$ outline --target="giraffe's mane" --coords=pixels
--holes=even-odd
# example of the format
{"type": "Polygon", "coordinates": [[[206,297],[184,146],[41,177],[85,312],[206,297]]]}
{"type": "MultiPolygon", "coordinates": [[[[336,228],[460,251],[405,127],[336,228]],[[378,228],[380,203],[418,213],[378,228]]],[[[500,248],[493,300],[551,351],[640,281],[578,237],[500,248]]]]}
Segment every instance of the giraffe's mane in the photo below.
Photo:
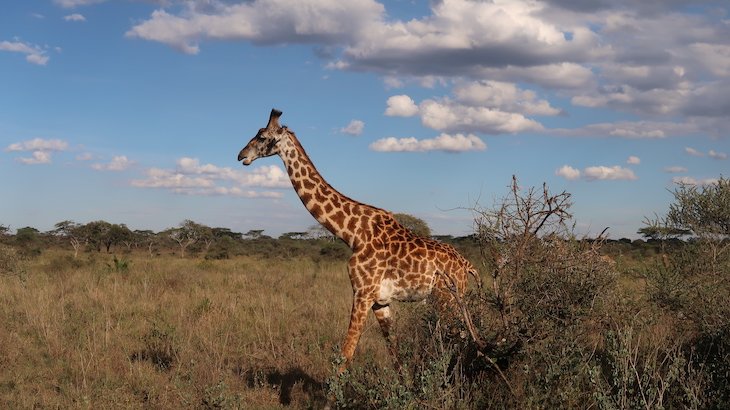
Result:
{"type": "Polygon", "coordinates": [[[391,217],[394,215],[390,211],[367,204],[361,202],[351,198],[343,194],[329,184],[321,174],[296,136],[295,132],[285,127],[283,127],[290,136],[290,139],[303,158],[305,158],[324,183],[328,185],[333,191],[342,197],[346,201],[348,201],[358,206],[366,207],[376,211],[384,213],[391,217]]]}

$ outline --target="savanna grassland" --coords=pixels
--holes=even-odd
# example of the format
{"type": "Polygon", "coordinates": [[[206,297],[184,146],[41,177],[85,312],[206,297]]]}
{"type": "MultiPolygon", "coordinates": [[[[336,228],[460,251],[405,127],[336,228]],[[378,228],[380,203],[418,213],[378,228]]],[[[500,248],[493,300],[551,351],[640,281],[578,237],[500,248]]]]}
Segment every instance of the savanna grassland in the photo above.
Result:
{"type": "MultiPolygon", "coordinates": [[[[174,256],[149,257],[143,253],[126,255],[114,262],[112,255],[88,253],[74,260],[70,251],[50,250],[20,266],[16,275],[0,275],[0,408],[138,408],[142,407],[165,408],[274,408],[290,404],[300,407],[323,405],[323,382],[329,374],[335,350],[347,326],[351,293],[343,261],[316,263],[304,258],[264,259],[257,257],[238,257],[227,260],[184,259],[174,256]]],[[[362,351],[378,356],[385,354],[378,330],[371,322],[363,338],[362,351]]]]}
{"type": "MultiPolygon", "coordinates": [[[[256,234],[254,239],[233,238],[223,228],[215,241],[186,240],[178,230],[154,234],[139,232],[140,246],[92,240],[100,231],[110,235],[115,230],[98,222],[81,227],[64,222],[56,232],[40,235],[31,229],[19,229],[15,235],[0,235],[0,408],[322,408],[329,403],[338,408],[374,409],[591,408],[601,409],[730,408],[730,181],[721,178],[717,187],[679,187],[666,219],[651,221],[640,232],[650,240],[579,238],[571,232],[570,195],[518,189],[516,182],[499,207],[475,210],[475,234],[464,238],[444,238],[479,267],[482,285],[472,284],[469,293],[456,298],[457,316],[438,319],[429,303],[395,304],[399,368],[395,366],[371,314],[350,370],[338,376],[339,346],[347,329],[352,293],[345,267],[350,252],[343,244],[326,239],[303,239],[299,232],[273,239],[256,234]]],[[[200,227],[186,220],[192,231],[200,227]]]]}

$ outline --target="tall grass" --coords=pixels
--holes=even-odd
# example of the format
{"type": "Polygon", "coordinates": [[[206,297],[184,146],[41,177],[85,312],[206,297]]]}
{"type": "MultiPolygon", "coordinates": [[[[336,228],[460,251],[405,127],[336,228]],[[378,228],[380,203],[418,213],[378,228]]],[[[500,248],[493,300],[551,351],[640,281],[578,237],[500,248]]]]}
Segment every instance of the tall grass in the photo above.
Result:
{"type": "MultiPolygon", "coordinates": [[[[331,361],[347,326],[351,299],[350,287],[343,262],[313,262],[309,259],[262,260],[245,256],[229,260],[198,260],[170,257],[152,258],[142,255],[126,256],[123,264],[109,255],[91,254],[78,261],[65,252],[47,251],[39,258],[23,263],[24,277],[8,273],[0,274],[0,383],[0,408],[61,407],[107,408],[112,407],[198,408],[202,407],[257,408],[291,404],[301,407],[319,407],[324,399],[322,383],[328,375],[331,361]]],[[[371,322],[362,347],[385,357],[377,326],[371,322]]]]}
{"type": "MultiPolygon", "coordinates": [[[[346,330],[352,295],[344,261],[305,257],[288,258],[240,256],[231,259],[211,260],[131,253],[120,258],[105,254],[87,253],[75,259],[71,250],[44,250],[40,256],[29,259],[8,247],[0,247],[0,408],[322,408],[331,396],[339,406],[350,408],[702,408],[727,406],[730,393],[728,386],[728,263],[720,276],[684,271],[697,266],[690,255],[670,254],[671,272],[685,272],[681,282],[666,274],[667,267],[653,258],[627,266],[617,257],[618,282],[600,282],[600,298],[583,298],[594,276],[566,277],[558,268],[535,275],[529,269],[515,280],[508,313],[520,321],[490,320],[498,312],[489,294],[472,293],[467,299],[482,337],[490,343],[487,360],[466,337],[447,331],[428,304],[394,304],[401,371],[396,371],[372,314],[350,369],[337,378],[339,347],[346,330]]],[[[574,259],[558,258],[551,247],[557,268],[574,259]]],[[[487,277],[484,292],[496,289],[487,277]]],[[[584,261],[602,261],[597,254],[584,261]]]]}

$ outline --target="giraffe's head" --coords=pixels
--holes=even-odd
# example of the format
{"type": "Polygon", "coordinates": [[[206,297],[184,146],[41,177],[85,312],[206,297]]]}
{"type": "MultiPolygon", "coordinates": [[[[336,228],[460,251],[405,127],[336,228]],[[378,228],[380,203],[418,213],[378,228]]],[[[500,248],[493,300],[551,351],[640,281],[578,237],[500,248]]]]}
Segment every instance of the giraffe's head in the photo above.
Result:
{"type": "Polygon", "coordinates": [[[272,109],[267,126],[265,128],[261,128],[258,132],[239,153],[238,160],[243,162],[244,165],[250,165],[255,159],[275,155],[279,153],[279,141],[283,139],[287,132],[286,127],[279,126],[279,118],[282,114],[280,110],[272,109]]]}

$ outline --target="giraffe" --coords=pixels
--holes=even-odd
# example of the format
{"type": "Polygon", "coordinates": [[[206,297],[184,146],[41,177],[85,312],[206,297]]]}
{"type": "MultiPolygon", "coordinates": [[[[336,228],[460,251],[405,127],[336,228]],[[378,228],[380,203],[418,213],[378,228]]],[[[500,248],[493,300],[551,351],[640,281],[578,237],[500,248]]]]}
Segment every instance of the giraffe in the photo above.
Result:
{"type": "Polygon", "coordinates": [[[278,155],[283,161],[295,191],[306,208],[316,220],[350,247],[353,253],[346,266],[353,291],[353,302],[348,330],[342,348],[343,363],[339,370],[343,372],[352,359],[370,310],[374,313],[390,353],[397,362],[396,342],[392,332],[393,319],[390,307],[392,301],[418,301],[432,296],[442,314],[454,303],[453,288],[459,294],[463,294],[470,274],[479,282],[478,271],[450,245],[417,236],[397,222],[390,212],[354,200],[342,194],[329,185],[317,170],[293,132],[278,122],[282,112],[272,108],[267,126],[261,129],[239,153],[238,160],[247,166],[259,158],[278,155]]]}

